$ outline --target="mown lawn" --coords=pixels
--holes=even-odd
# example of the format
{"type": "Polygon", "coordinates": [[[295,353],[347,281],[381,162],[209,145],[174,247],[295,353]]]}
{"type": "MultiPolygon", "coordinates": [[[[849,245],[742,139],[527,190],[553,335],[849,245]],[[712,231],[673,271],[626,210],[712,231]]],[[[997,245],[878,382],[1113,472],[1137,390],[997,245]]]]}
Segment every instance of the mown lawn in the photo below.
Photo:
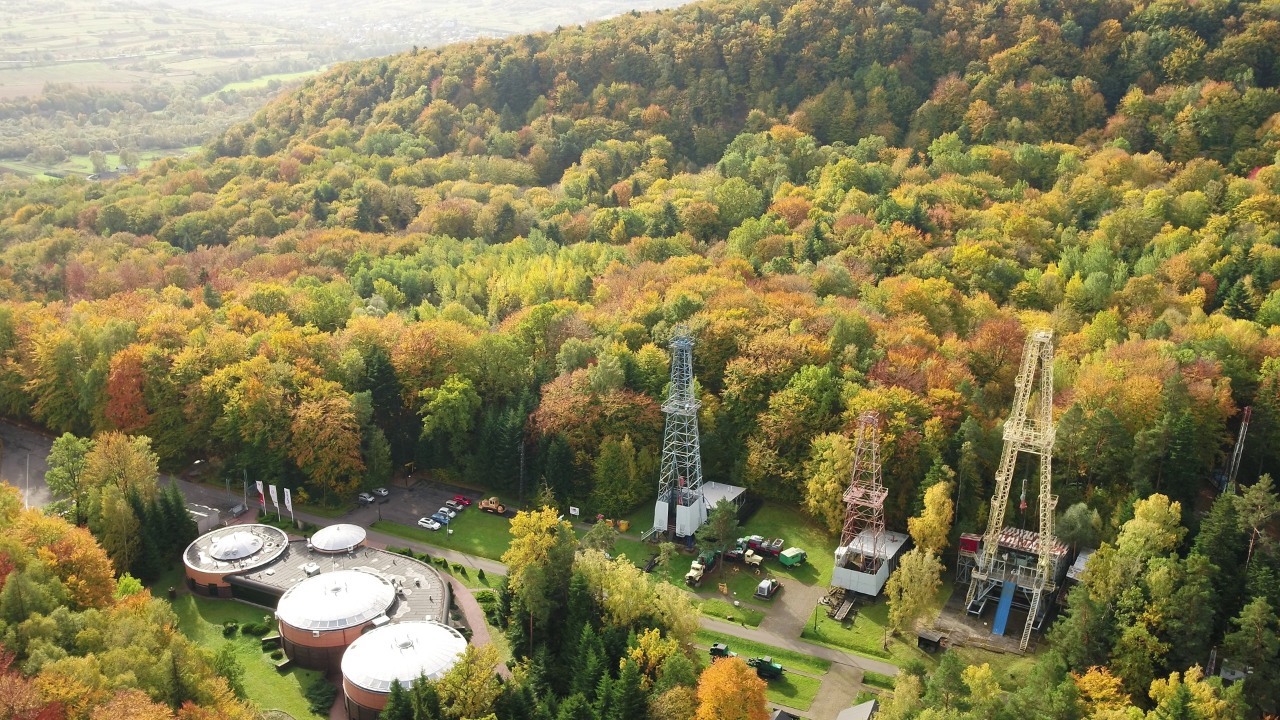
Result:
{"type": "MultiPolygon", "coordinates": [[[[827,618],[824,607],[816,611],[816,623],[812,617],[801,633],[802,638],[818,644],[874,658],[883,659],[898,665],[913,659],[922,660],[931,665],[934,660],[914,646],[914,635],[904,639],[892,637],[887,651],[883,649],[885,630],[888,623],[888,604],[882,600],[871,604],[859,606],[849,620],[839,623],[827,618]]],[[[941,608],[951,593],[952,586],[950,582],[944,582],[935,598],[936,607],[941,608]]]]}
{"type": "Polygon", "coordinates": [[[766,696],[770,701],[803,711],[810,708],[820,689],[822,680],[789,672],[785,672],[782,677],[768,681],[766,696]]]}
{"type": "MultiPolygon", "coordinates": [[[[222,624],[230,620],[239,623],[262,621],[272,611],[233,600],[210,599],[184,592],[171,603],[179,619],[178,629],[195,643],[211,652],[216,652],[226,643],[231,643],[240,662],[245,669],[244,682],[247,697],[265,711],[275,709],[289,713],[297,720],[324,720],[311,712],[304,690],[323,673],[294,667],[283,673],[276,670],[268,654],[262,651],[259,638],[237,633],[228,638],[222,635],[222,624]]],[[[168,586],[182,587],[181,571],[176,571],[161,578],[153,587],[154,596],[164,598],[168,586]]]]}
{"type": "Polygon", "coordinates": [[[764,613],[745,605],[735,607],[729,602],[715,598],[702,601],[699,605],[702,614],[731,622],[735,622],[752,627],[757,627],[764,618],[764,613]]]}
{"type": "Polygon", "coordinates": [[[780,578],[790,578],[808,585],[829,585],[831,580],[837,538],[828,533],[824,528],[814,523],[796,507],[766,501],[743,527],[742,534],[784,538],[786,547],[799,547],[807,552],[806,563],[791,568],[785,567],[775,558],[766,559],[763,564],[765,570],[780,578]]]}
{"type": "Polygon", "coordinates": [[[786,669],[794,669],[813,675],[823,675],[829,671],[832,662],[795,651],[767,645],[704,629],[700,629],[694,637],[699,644],[709,646],[715,643],[725,643],[731,651],[745,658],[759,656],[771,656],[786,669]]]}
{"type": "Polygon", "coordinates": [[[445,548],[494,560],[500,560],[510,543],[510,520],[504,517],[471,508],[460,514],[450,525],[451,533],[444,528],[438,531],[431,531],[415,526],[408,526],[384,520],[376,521],[372,527],[378,531],[437,547],[445,548]]]}

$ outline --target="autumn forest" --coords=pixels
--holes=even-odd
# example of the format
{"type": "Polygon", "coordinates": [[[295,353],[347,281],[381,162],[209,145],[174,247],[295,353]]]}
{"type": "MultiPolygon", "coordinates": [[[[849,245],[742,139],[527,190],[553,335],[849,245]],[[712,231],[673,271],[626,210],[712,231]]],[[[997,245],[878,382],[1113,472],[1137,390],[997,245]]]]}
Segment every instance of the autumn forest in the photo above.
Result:
{"type": "MultiPolygon", "coordinates": [[[[705,476],[795,506],[838,532],[856,418],[866,409],[882,415],[888,524],[902,527],[937,482],[958,484],[957,531],[982,531],[1023,340],[1034,327],[1054,330],[1057,437],[1053,469],[1059,506],[1096,514],[1098,538],[1122,548],[1158,496],[1176,539],[1143,545],[1141,566],[1113,570],[1117,586],[1076,600],[1097,607],[1053,678],[1109,664],[1126,692],[1146,699],[1151,681],[1181,670],[1241,626],[1230,621],[1254,607],[1275,644],[1280,554],[1262,531],[1237,529],[1236,509],[1214,500],[1246,406],[1253,412],[1238,479],[1246,487],[1280,466],[1280,5],[1261,1],[977,0],[710,0],[670,11],[629,15],[578,28],[337,65],[207,144],[199,157],[166,160],[116,182],[0,180],[0,413],[82,437],[110,431],[147,436],[162,468],[181,469],[197,458],[220,458],[229,474],[289,485],[299,502],[334,505],[410,469],[530,499],[544,483],[558,501],[617,518],[653,498],[672,328],[685,324],[693,333],[705,476]],[[1140,612],[1197,577],[1196,596],[1215,615],[1189,631],[1140,612]],[[1146,650],[1145,662],[1121,663],[1127,642],[1146,650]],[[1128,637],[1143,616],[1146,637],[1128,637]],[[1117,599],[1124,584],[1143,596],[1117,599]]],[[[1275,686],[1250,711],[1278,707],[1275,686]]],[[[1020,717],[1085,717],[1038,709],[1020,717]]]]}

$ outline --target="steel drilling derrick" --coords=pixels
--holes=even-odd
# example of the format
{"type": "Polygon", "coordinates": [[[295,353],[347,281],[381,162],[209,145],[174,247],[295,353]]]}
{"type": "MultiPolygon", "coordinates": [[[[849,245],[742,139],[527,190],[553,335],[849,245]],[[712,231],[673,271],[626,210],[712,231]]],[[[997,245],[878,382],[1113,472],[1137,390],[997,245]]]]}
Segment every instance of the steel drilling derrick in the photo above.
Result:
{"type": "Polygon", "coordinates": [[[1051,464],[1055,433],[1052,415],[1053,389],[1052,381],[1053,349],[1052,330],[1036,330],[1027,337],[1015,388],[1015,395],[1010,415],[1004,426],[1002,453],[996,476],[996,487],[981,548],[977,554],[965,604],[972,608],[976,598],[1005,583],[1015,583],[1018,589],[1030,594],[1027,622],[1022,634],[1020,648],[1026,649],[1045,592],[1052,592],[1054,588],[1053,546],[1055,541],[1053,523],[1057,497],[1052,495],[1051,464]],[[1035,545],[1036,567],[1029,575],[1022,568],[1006,566],[1005,553],[998,553],[1000,536],[1004,529],[1004,520],[1017,460],[1020,453],[1039,456],[1038,534],[1035,545]],[[1035,391],[1034,408],[1030,405],[1035,391]]]}
{"type": "Polygon", "coordinates": [[[883,506],[888,493],[883,485],[879,455],[880,438],[879,415],[874,411],[864,411],[859,417],[854,452],[853,466],[850,485],[845,492],[846,514],[840,542],[841,547],[849,547],[860,534],[868,533],[871,541],[860,544],[863,554],[861,565],[862,572],[874,575],[884,560],[882,550],[885,527],[883,506]]]}
{"type": "Polygon", "coordinates": [[[693,340],[687,326],[676,326],[670,345],[671,357],[670,381],[667,400],[662,407],[665,418],[664,439],[653,533],[665,533],[683,537],[691,536],[706,521],[707,509],[702,487],[703,482],[697,414],[701,404],[694,394],[692,362],[693,340]]]}

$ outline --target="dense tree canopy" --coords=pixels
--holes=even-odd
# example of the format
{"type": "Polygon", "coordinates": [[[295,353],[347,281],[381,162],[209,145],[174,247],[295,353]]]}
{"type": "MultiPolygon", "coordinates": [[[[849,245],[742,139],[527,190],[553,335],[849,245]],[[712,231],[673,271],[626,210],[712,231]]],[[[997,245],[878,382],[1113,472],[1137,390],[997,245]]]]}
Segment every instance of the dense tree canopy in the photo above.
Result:
{"type": "MultiPolygon", "coordinates": [[[[851,453],[846,439],[863,410],[879,412],[889,525],[917,516],[929,549],[947,547],[942,521],[955,514],[954,531],[983,528],[1022,339],[1032,327],[1055,331],[1056,490],[1075,544],[1102,542],[1058,629],[1062,657],[1044,661],[1040,691],[1010,698],[1021,717],[1069,717],[1081,693],[1171,708],[1207,683],[1190,670],[1211,644],[1276,630],[1258,618],[1280,605],[1280,559],[1266,529],[1276,515],[1272,487],[1260,481],[1280,458],[1280,19],[1269,2],[1064,2],[715,0],[548,33],[339,65],[208,144],[203,153],[112,182],[0,183],[0,411],[79,436],[109,437],[118,452],[145,436],[162,467],[206,457],[298,490],[295,497],[337,501],[409,464],[505,492],[546,486],[550,503],[617,515],[650,493],[660,451],[668,340],[676,323],[692,328],[705,476],[799,505],[834,530],[851,453]],[[1238,479],[1246,494],[1207,505],[1246,406],[1255,409],[1238,479]]],[[[592,556],[575,573],[545,559],[570,555],[552,515],[527,523],[529,565],[512,578],[513,645],[550,658],[583,657],[570,686],[555,688],[571,709],[631,705],[641,669],[620,666],[627,640],[579,636],[586,621],[556,614],[589,598],[618,633],[669,614],[659,593],[644,616],[636,578],[592,556]]],[[[68,440],[57,482],[122,569],[140,556],[128,541],[128,481],[109,478],[68,440]]],[[[983,677],[949,678],[958,713],[988,701],[983,677]]],[[[685,682],[650,700],[654,713],[676,713],[696,701],[685,682]]],[[[1245,693],[1255,711],[1276,711],[1274,697],[1245,693]]]]}

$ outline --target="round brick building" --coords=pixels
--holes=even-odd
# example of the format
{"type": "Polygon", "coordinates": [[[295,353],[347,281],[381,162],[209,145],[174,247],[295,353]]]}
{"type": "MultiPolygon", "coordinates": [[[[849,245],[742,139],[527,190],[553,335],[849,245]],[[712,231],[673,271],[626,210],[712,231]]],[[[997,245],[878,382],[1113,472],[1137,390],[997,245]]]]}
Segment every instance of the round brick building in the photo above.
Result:
{"type": "Polygon", "coordinates": [[[454,666],[465,650],[467,642],[460,632],[455,629],[433,621],[416,621],[393,624],[371,630],[354,641],[347,649],[341,661],[342,678],[346,709],[350,720],[375,720],[386,704],[393,683],[398,683],[406,690],[420,675],[434,681],[454,666]]]}
{"type": "Polygon", "coordinates": [[[390,622],[397,599],[397,589],[386,577],[361,570],[335,570],[302,580],[285,592],[280,598],[276,611],[283,649],[294,662],[305,667],[329,671],[337,671],[344,650],[367,630],[390,622]]]}
{"type": "Polygon", "coordinates": [[[230,526],[214,530],[194,540],[183,553],[188,586],[199,594],[220,597],[232,597],[232,587],[227,578],[252,571],[275,562],[288,548],[288,537],[284,531],[267,525],[249,524],[230,526]]]}

